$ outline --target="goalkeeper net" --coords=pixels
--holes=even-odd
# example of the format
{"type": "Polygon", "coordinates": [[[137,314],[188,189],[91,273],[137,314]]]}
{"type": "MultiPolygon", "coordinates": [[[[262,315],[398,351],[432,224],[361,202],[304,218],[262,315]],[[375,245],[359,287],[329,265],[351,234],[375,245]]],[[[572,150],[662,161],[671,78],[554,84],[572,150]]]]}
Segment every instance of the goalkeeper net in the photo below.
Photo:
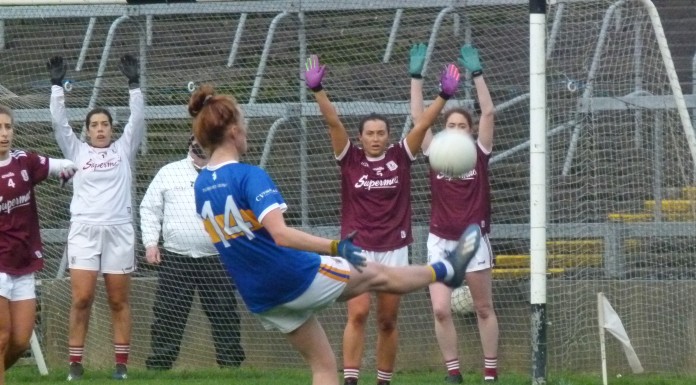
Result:
{"type": "MultiPolygon", "coordinates": [[[[437,96],[437,75],[445,63],[456,61],[461,44],[470,42],[478,47],[497,112],[491,172],[493,221],[491,238],[498,265],[494,270],[494,301],[501,332],[498,359],[502,371],[527,372],[531,358],[529,329],[529,35],[527,1],[508,0],[430,1],[259,1],[129,5],[117,1],[59,5],[5,6],[0,30],[1,70],[0,103],[14,108],[17,122],[16,146],[61,158],[51,129],[48,108],[50,83],[44,62],[53,55],[63,55],[70,64],[67,76],[73,88],[65,95],[73,128],[79,133],[85,115],[92,106],[108,107],[115,115],[117,136],[129,116],[126,81],[117,69],[118,58],[125,53],[138,54],[144,67],[142,86],[146,96],[147,133],[134,170],[134,208],[138,206],[155,173],[165,164],[185,158],[191,123],[185,108],[192,86],[212,82],[220,93],[232,94],[244,105],[249,131],[249,152],[244,161],[263,166],[279,186],[289,206],[287,222],[314,233],[337,237],[340,211],[339,177],[325,126],[302,81],[303,58],[314,52],[330,67],[324,84],[354,140],[360,117],[375,111],[390,117],[393,143],[410,129],[408,51],[414,41],[430,44],[424,85],[426,101],[437,96]]],[[[548,129],[548,254],[549,368],[554,371],[599,371],[596,292],[604,292],[620,315],[643,366],[650,371],[689,371],[695,347],[692,272],[694,265],[694,158],[669,80],[671,62],[663,57],[645,1],[552,1],[548,13],[547,69],[548,129]]],[[[39,322],[37,329],[49,366],[61,369],[67,362],[67,316],[70,305],[70,287],[62,258],[67,234],[71,191],[48,181],[37,188],[47,267],[41,273],[39,322]]],[[[399,316],[400,340],[398,368],[443,369],[427,294],[422,292],[405,296],[399,316]]],[[[132,290],[133,334],[130,365],[141,366],[151,353],[151,322],[158,269],[144,262],[139,234],[136,241],[139,264],[132,290]]],[[[303,366],[302,361],[278,333],[265,332],[240,302],[241,332],[247,366],[303,366]]],[[[190,313],[182,307],[179,316],[188,321],[176,367],[197,368],[217,365],[209,321],[197,301],[190,313]]],[[[85,351],[85,362],[88,367],[112,366],[111,321],[100,282],[85,351]]],[[[421,156],[413,167],[413,263],[424,263],[429,211],[427,168],[421,156]]],[[[456,315],[463,369],[480,371],[484,364],[474,315],[456,315]]],[[[337,304],[319,316],[336,351],[340,352],[342,331],[346,321],[344,304],[337,304]]],[[[370,319],[363,369],[375,366],[375,318],[370,319]]],[[[475,90],[467,79],[453,104],[475,109],[475,90]]],[[[625,370],[625,359],[619,345],[608,344],[609,370],[625,370]]],[[[694,108],[693,94],[684,99],[694,108]]]]}

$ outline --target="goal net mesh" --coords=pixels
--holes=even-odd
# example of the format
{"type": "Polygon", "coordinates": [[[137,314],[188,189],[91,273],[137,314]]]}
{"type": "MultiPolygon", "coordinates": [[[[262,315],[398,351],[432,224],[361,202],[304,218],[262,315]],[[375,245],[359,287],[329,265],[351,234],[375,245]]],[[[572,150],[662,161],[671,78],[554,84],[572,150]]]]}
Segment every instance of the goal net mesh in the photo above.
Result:
{"type": "MultiPolygon", "coordinates": [[[[120,134],[129,114],[127,83],[117,68],[120,55],[134,53],[144,62],[143,84],[147,108],[147,134],[134,168],[134,207],[138,207],[151,180],[163,165],[186,157],[191,122],[185,113],[191,84],[213,83],[220,94],[233,94],[245,107],[250,148],[244,162],[263,165],[278,185],[289,206],[287,223],[317,234],[337,237],[340,213],[339,172],[332,154],[328,132],[302,79],[303,58],[316,52],[329,69],[324,83],[354,141],[360,117],[375,111],[390,117],[392,142],[398,141],[410,127],[408,51],[413,42],[428,42],[432,50],[424,76],[426,101],[438,95],[438,73],[447,62],[456,62],[460,46],[469,41],[479,48],[487,82],[497,107],[494,149],[489,168],[492,186],[492,246],[498,262],[494,272],[494,300],[500,331],[499,370],[526,373],[531,363],[529,293],[529,13],[527,1],[434,1],[426,7],[415,1],[352,2],[304,0],[300,1],[205,2],[132,6],[121,3],[93,5],[8,6],[3,9],[0,103],[14,108],[17,121],[15,146],[62,158],[52,132],[48,110],[50,83],[45,64],[49,56],[64,55],[73,89],[65,94],[71,123],[79,136],[86,112],[93,106],[107,107],[114,113],[116,137],[120,134]]],[[[647,8],[639,1],[558,1],[548,7],[547,75],[548,129],[548,357],[550,370],[596,372],[600,369],[596,293],[603,291],[619,314],[644,367],[650,371],[690,371],[693,366],[695,324],[692,275],[695,251],[693,162],[647,8]]],[[[61,264],[67,236],[71,191],[50,180],[37,188],[47,267],[40,273],[38,333],[50,367],[64,368],[67,364],[67,321],[71,301],[69,275],[61,264]]],[[[398,323],[401,333],[397,367],[444,370],[433,327],[433,317],[426,291],[404,297],[398,323]]],[[[134,212],[138,269],[133,276],[131,366],[143,366],[151,348],[152,310],[159,268],[146,263],[140,235],[140,216],[134,212]]],[[[237,293],[246,364],[260,367],[305,365],[279,332],[266,332],[247,311],[237,293]]],[[[188,320],[175,369],[217,366],[209,321],[197,300],[190,313],[181,308],[180,318],[188,320]]],[[[100,280],[83,361],[89,367],[112,366],[111,316],[100,280]]],[[[419,154],[412,173],[414,243],[411,248],[412,263],[425,263],[430,198],[425,161],[419,154]]],[[[483,359],[475,314],[456,314],[462,370],[482,371],[483,359]]],[[[341,337],[346,320],[344,304],[337,304],[319,315],[340,361],[341,337]]],[[[607,345],[609,370],[626,372],[627,364],[619,343],[611,339],[607,345]]],[[[368,322],[363,370],[375,367],[375,315],[368,322]]],[[[452,105],[475,107],[475,93],[468,75],[452,105]]]]}

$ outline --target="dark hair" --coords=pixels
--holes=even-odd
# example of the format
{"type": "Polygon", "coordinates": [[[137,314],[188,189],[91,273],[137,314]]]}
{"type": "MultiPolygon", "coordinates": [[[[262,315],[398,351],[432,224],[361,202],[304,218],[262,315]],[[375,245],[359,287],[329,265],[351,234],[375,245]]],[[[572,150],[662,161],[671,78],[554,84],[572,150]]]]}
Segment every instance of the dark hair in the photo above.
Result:
{"type": "Polygon", "coordinates": [[[106,115],[109,121],[109,123],[113,128],[113,119],[111,114],[107,109],[99,107],[93,109],[86,115],[85,122],[85,127],[88,129],[90,126],[90,122],[93,115],[98,114],[102,114],[106,115]]]}
{"type": "Polygon", "coordinates": [[[384,116],[373,112],[366,116],[365,116],[360,120],[359,125],[359,133],[362,135],[365,124],[369,121],[381,121],[385,123],[387,131],[387,133],[390,133],[390,124],[387,118],[384,116]]]}
{"type": "Polygon", "coordinates": [[[14,123],[14,118],[12,110],[8,107],[3,105],[0,105],[0,114],[8,115],[10,118],[12,123],[14,123]]]}
{"type": "Polygon", "coordinates": [[[205,149],[211,153],[222,141],[227,130],[230,125],[239,123],[240,113],[236,99],[234,97],[226,95],[215,95],[215,91],[212,85],[206,84],[196,89],[192,95],[189,102],[188,107],[189,114],[194,118],[193,125],[193,132],[199,144],[205,149]]]}
{"type": "Polygon", "coordinates": [[[471,113],[467,109],[459,107],[455,107],[448,110],[444,113],[444,118],[445,124],[451,115],[457,113],[455,114],[460,114],[465,117],[468,123],[469,127],[473,130],[473,121],[471,113]]]}

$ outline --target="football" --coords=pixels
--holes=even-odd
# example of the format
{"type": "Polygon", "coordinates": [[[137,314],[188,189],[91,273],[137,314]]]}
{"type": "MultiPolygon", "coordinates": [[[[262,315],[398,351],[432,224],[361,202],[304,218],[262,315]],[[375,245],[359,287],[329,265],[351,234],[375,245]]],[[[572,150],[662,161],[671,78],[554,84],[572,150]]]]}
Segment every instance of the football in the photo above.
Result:
{"type": "Polygon", "coordinates": [[[477,154],[476,149],[476,145],[471,135],[459,129],[445,129],[434,135],[428,150],[430,166],[436,171],[450,177],[459,177],[471,171],[476,165],[477,154]]]}
{"type": "Polygon", "coordinates": [[[452,312],[456,314],[465,315],[473,313],[474,309],[473,300],[468,286],[464,285],[453,290],[451,298],[451,306],[452,312]]]}

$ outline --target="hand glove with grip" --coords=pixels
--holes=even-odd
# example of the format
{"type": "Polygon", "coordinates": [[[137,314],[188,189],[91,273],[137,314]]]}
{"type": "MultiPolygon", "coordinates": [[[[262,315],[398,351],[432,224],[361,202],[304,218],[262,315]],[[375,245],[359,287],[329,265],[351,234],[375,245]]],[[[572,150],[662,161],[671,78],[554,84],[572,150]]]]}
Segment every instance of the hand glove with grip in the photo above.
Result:
{"type": "Polygon", "coordinates": [[[51,85],[63,86],[64,78],[66,74],[67,68],[67,64],[61,56],[54,56],[47,61],[47,67],[51,81],[51,85]]]}
{"type": "Polygon", "coordinates": [[[319,60],[317,55],[311,55],[306,61],[305,82],[307,87],[314,92],[317,92],[323,90],[322,84],[322,80],[325,73],[325,65],[320,65],[319,60]]]}
{"type": "Polygon", "coordinates": [[[361,267],[366,266],[366,259],[361,248],[353,244],[353,239],[357,232],[358,231],[354,231],[340,241],[334,240],[331,244],[331,254],[342,257],[350,263],[360,272],[362,272],[361,267]]]}
{"type": "Polygon", "coordinates": [[[409,73],[412,78],[418,79],[422,79],[422,73],[425,61],[427,46],[423,43],[417,43],[412,46],[410,50],[409,73]]]}
{"type": "Polygon", "coordinates": [[[64,187],[67,182],[71,179],[72,179],[78,169],[71,161],[70,164],[67,165],[63,167],[59,174],[60,184],[61,187],[64,187]]]}
{"type": "Polygon", "coordinates": [[[456,92],[459,84],[460,74],[459,69],[453,64],[447,64],[443,70],[440,77],[440,83],[441,91],[439,96],[446,100],[452,97],[456,92]]]}
{"type": "Polygon", "coordinates": [[[139,80],[140,82],[140,77],[138,59],[130,54],[126,54],[121,57],[120,62],[118,66],[120,70],[123,74],[128,80],[128,84],[130,89],[135,89],[140,87],[139,80]]]}
{"type": "Polygon", "coordinates": [[[458,60],[460,64],[464,67],[471,73],[472,77],[476,77],[482,75],[483,72],[478,51],[477,49],[470,45],[463,45],[460,51],[460,57],[458,60]]]}

